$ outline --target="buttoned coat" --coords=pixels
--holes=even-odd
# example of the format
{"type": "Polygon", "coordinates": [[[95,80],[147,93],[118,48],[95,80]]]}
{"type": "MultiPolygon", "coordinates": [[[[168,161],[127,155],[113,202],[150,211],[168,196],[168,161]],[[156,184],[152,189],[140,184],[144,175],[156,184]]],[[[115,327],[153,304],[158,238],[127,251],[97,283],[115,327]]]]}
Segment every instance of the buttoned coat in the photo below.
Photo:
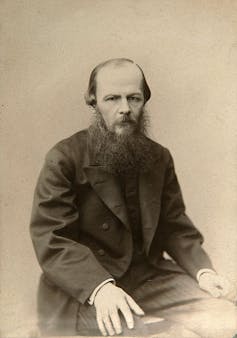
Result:
{"type": "MultiPolygon", "coordinates": [[[[106,279],[112,277],[119,278],[125,274],[131,261],[133,248],[132,236],[126,206],[121,190],[118,178],[104,170],[103,166],[96,165],[93,158],[93,146],[90,142],[88,130],[83,130],[60,142],[51,149],[46,156],[45,163],[41,171],[35,191],[30,230],[33,243],[38,260],[43,272],[40,284],[39,295],[39,307],[49,318],[54,310],[54,317],[67,316],[75,320],[80,304],[84,304],[96,286],[106,279]]],[[[149,140],[153,149],[156,162],[149,172],[139,174],[139,199],[144,249],[150,263],[157,268],[167,263],[162,258],[164,250],[173,258],[182,269],[195,278],[197,271],[202,268],[211,268],[211,262],[201,246],[203,237],[195,227],[185,213],[185,208],[179,184],[175,172],[173,160],[168,150],[156,142],[149,140]]]]}

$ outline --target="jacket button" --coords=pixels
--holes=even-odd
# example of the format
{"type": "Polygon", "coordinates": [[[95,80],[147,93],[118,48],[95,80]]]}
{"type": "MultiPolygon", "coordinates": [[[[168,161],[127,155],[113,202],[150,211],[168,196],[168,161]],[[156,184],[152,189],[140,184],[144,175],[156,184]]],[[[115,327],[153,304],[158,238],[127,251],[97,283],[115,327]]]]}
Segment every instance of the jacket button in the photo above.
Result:
{"type": "Polygon", "coordinates": [[[105,255],[105,251],[103,249],[99,249],[98,252],[99,255],[101,256],[105,255]]]}
{"type": "Polygon", "coordinates": [[[106,229],[107,231],[110,227],[108,223],[103,223],[102,225],[102,229],[106,231],[106,229]]]}

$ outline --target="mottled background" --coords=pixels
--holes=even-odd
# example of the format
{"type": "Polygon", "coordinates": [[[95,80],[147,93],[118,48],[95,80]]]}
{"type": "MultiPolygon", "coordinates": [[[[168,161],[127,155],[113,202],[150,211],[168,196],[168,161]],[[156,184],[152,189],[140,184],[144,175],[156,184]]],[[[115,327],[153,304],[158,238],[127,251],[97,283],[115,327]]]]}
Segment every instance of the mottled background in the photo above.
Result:
{"type": "Polygon", "coordinates": [[[205,236],[205,245],[216,267],[237,282],[236,209],[237,201],[236,147],[237,69],[237,1],[193,0],[40,0],[1,0],[1,67],[3,71],[1,78],[1,143],[3,147],[1,166],[2,207],[1,220],[1,320],[2,336],[23,336],[23,330],[35,320],[35,301],[39,272],[29,236],[28,227],[34,186],[46,152],[59,140],[87,126],[90,119],[90,112],[85,106],[83,97],[91,69],[98,63],[110,57],[130,57],[142,66],[152,89],[152,98],[148,106],[151,118],[151,137],[168,147],[173,154],[189,215],[205,236]]]}

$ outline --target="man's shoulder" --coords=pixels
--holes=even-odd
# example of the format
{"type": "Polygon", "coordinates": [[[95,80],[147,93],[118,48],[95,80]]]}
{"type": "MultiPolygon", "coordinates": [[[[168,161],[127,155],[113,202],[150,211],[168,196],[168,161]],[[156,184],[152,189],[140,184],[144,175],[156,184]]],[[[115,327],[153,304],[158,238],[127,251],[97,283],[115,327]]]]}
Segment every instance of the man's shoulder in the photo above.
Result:
{"type": "Polygon", "coordinates": [[[76,148],[79,146],[84,147],[86,144],[87,143],[88,131],[89,130],[85,129],[77,132],[68,137],[65,138],[56,143],[53,148],[76,147],[76,148]]]}
{"type": "Polygon", "coordinates": [[[171,154],[169,149],[165,146],[158,142],[151,139],[152,138],[147,137],[156,154],[159,159],[167,161],[171,158],[171,154]]]}
{"type": "Polygon", "coordinates": [[[69,159],[78,158],[82,158],[84,153],[86,152],[87,148],[88,131],[89,130],[85,129],[79,131],[68,137],[63,139],[58,142],[52,147],[51,148],[46,155],[46,158],[53,157],[64,157],[69,159]]]}
{"type": "Polygon", "coordinates": [[[75,147],[76,149],[79,147],[83,148],[86,146],[87,142],[88,130],[86,129],[82,130],[81,130],[61,140],[54,145],[51,149],[57,149],[62,151],[70,148],[72,151],[75,147]]]}

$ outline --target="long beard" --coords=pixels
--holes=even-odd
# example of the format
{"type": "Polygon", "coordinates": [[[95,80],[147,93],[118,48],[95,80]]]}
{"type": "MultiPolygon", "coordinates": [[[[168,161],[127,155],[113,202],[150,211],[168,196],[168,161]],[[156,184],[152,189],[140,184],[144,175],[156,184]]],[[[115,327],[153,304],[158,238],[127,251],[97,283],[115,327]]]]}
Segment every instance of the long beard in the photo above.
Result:
{"type": "Polygon", "coordinates": [[[153,142],[146,137],[148,119],[145,113],[142,114],[142,118],[138,122],[136,127],[132,133],[126,133],[118,134],[108,130],[101,114],[97,111],[95,114],[95,118],[89,129],[89,133],[93,149],[94,163],[98,165],[102,165],[107,172],[118,175],[122,175],[133,172],[146,172],[152,168],[156,159],[153,142]]]}

